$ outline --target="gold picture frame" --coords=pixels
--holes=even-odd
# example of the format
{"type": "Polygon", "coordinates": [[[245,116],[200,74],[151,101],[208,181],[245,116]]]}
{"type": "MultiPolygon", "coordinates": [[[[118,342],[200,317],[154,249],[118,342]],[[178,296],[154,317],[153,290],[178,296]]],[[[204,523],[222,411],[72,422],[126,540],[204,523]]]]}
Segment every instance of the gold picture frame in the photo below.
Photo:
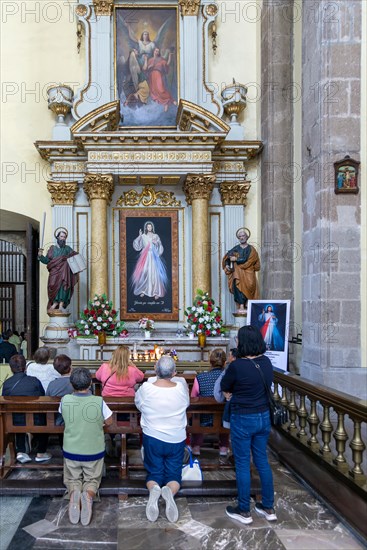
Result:
{"type": "Polygon", "coordinates": [[[178,209],[154,209],[144,210],[137,208],[120,209],[120,302],[121,318],[125,320],[137,320],[144,316],[148,316],[157,321],[178,321],[179,315],[178,290],[179,286],[178,273],[178,209]]]}

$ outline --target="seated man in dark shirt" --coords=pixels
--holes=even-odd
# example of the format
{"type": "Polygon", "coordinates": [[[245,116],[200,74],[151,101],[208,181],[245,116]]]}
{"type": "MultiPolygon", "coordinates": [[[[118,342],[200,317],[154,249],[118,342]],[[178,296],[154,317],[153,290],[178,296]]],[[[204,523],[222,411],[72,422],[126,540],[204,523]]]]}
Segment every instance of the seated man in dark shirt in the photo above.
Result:
{"type": "MultiPolygon", "coordinates": [[[[9,365],[13,375],[4,382],[2,392],[2,396],[44,396],[44,390],[40,381],[35,377],[27,376],[25,372],[26,368],[26,359],[21,355],[13,355],[9,360],[9,365]]],[[[26,433],[21,433],[16,435],[16,444],[17,460],[22,463],[30,462],[32,460],[26,452],[26,433]]],[[[46,452],[48,439],[48,435],[43,433],[37,435],[38,445],[38,451],[35,460],[38,462],[43,462],[50,459],[52,455],[46,452]]],[[[13,413],[13,420],[14,425],[22,426],[26,425],[25,413],[13,413]]],[[[34,415],[34,424],[39,426],[46,425],[45,415],[41,413],[34,415]]]]}
{"type": "Polygon", "coordinates": [[[68,394],[72,394],[74,390],[70,382],[71,368],[71,359],[67,355],[61,354],[56,356],[53,363],[54,368],[61,376],[50,382],[46,391],[46,395],[51,396],[57,396],[62,397],[68,394]]]}
{"type": "Polygon", "coordinates": [[[3,335],[3,340],[0,344],[0,361],[1,363],[5,360],[6,363],[9,363],[10,358],[18,353],[16,347],[12,344],[9,341],[9,339],[12,335],[13,334],[11,330],[7,330],[3,335]]]}

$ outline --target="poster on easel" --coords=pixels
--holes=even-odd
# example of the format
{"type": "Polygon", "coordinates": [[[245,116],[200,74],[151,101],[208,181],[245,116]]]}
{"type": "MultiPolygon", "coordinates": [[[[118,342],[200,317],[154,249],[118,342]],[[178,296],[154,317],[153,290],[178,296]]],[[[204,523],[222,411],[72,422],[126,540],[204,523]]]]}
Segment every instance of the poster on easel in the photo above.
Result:
{"type": "Polygon", "coordinates": [[[273,367],[287,371],[288,359],[289,320],[290,316],[290,300],[249,300],[247,306],[248,311],[247,316],[247,325],[252,325],[258,327],[264,339],[266,346],[266,350],[265,355],[271,360],[273,367]]]}

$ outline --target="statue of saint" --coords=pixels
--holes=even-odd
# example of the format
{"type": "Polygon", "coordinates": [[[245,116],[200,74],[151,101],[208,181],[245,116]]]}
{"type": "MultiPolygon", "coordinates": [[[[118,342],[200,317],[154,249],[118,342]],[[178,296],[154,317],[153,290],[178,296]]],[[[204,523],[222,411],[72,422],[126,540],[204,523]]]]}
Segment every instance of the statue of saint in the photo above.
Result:
{"type": "Polygon", "coordinates": [[[228,286],[230,291],[233,295],[237,308],[237,313],[245,313],[248,300],[259,298],[258,285],[257,283],[256,272],[260,270],[260,260],[257,252],[254,247],[247,243],[250,236],[250,231],[246,228],[241,228],[236,231],[236,236],[240,243],[227,252],[222,261],[222,266],[228,278],[228,286]]]}
{"type": "Polygon", "coordinates": [[[50,247],[46,256],[43,256],[43,248],[38,249],[38,260],[47,266],[49,272],[48,285],[48,300],[47,311],[59,310],[61,312],[66,312],[66,309],[69,304],[74,291],[74,287],[78,280],[78,275],[73,273],[67,260],[78,253],[73,250],[70,246],[66,245],[66,240],[69,232],[63,227],[58,227],[54,233],[57,244],[50,247]]]}

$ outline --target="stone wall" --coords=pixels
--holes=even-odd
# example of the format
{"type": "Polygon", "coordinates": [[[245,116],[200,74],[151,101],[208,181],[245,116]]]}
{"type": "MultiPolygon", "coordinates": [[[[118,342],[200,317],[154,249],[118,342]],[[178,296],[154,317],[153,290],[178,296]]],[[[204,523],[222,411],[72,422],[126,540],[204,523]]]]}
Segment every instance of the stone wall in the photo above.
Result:
{"type": "Polygon", "coordinates": [[[292,103],[289,97],[288,91],[292,81],[292,0],[283,0],[272,3],[268,2],[263,4],[261,43],[261,93],[262,102],[261,107],[261,138],[265,144],[261,159],[261,201],[262,241],[261,256],[262,260],[261,283],[261,296],[265,298],[282,299],[293,299],[293,264],[291,251],[293,240],[293,219],[292,128],[292,103]]]}
{"type": "Polygon", "coordinates": [[[361,287],[360,279],[361,259],[360,195],[334,194],[334,162],[342,159],[347,154],[359,161],[360,151],[360,100],[361,58],[361,0],[341,0],[330,2],[322,0],[316,3],[303,2],[303,38],[302,42],[303,58],[303,134],[302,153],[303,175],[303,279],[302,283],[303,301],[303,357],[301,371],[303,376],[354,395],[362,396],[366,393],[365,369],[361,369],[360,343],[361,287]]]}
{"type": "MultiPolygon", "coordinates": [[[[290,337],[295,336],[301,329],[294,324],[294,271],[293,252],[294,248],[293,205],[293,103],[291,99],[291,92],[293,76],[292,56],[293,52],[293,0],[275,1],[277,2],[265,2],[262,9],[261,42],[261,138],[265,144],[261,158],[261,219],[262,235],[261,258],[261,299],[291,299],[291,316],[290,337]]],[[[292,347],[289,357],[290,371],[298,371],[297,356],[292,347]]]]}

